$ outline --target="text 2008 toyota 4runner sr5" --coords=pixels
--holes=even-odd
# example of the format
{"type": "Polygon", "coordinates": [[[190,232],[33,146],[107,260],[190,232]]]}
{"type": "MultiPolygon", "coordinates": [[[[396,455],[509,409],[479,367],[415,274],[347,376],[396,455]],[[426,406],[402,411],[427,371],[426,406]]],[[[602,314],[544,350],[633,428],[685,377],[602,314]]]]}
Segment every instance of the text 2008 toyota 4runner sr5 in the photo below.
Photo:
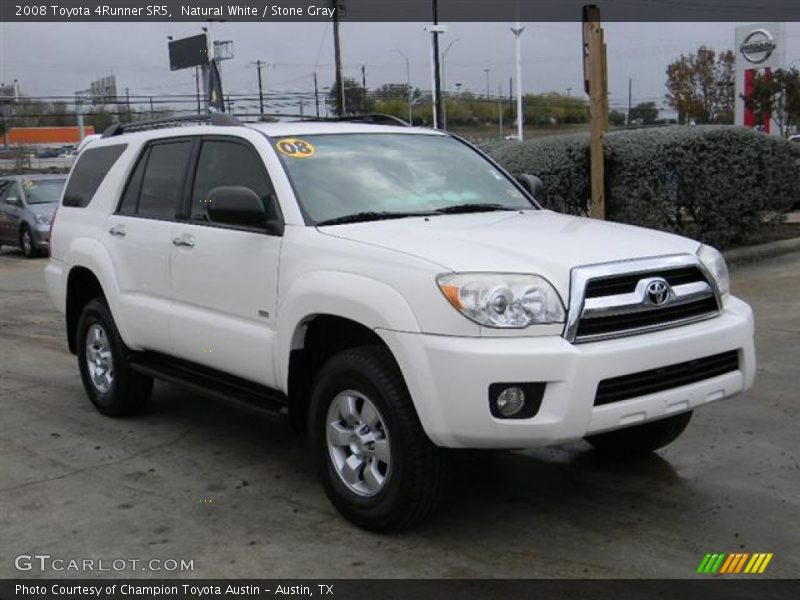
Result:
{"type": "Polygon", "coordinates": [[[752,384],[755,370],[752,310],[730,294],[725,260],[715,249],[676,235],[543,211],[532,196],[532,178],[515,179],[475,148],[443,132],[383,124],[304,121],[243,126],[220,118],[211,123],[122,131],[116,126],[82,153],[72,171],[53,225],[47,283],[55,303],[66,315],[69,349],[76,354],[86,393],[101,413],[117,417],[141,410],[151,395],[153,377],[254,403],[287,417],[311,434],[326,495],[346,518],[373,531],[406,528],[430,513],[441,496],[451,448],[525,448],[585,439],[597,449],[625,455],[651,451],[672,442],[685,428],[694,409],[741,392],[752,384]]]}

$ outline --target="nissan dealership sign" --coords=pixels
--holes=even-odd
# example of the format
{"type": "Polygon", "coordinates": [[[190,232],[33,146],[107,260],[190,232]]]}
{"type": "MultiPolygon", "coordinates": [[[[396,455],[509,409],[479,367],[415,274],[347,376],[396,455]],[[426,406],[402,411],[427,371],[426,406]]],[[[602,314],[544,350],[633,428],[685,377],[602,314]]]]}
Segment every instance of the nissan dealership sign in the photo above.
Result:
{"type": "MultiPolygon", "coordinates": [[[[754,127],[755,116],[746,108],[742,95],[752,93],[752,83],[757,73],[763,72],[767,69],[772,71],[785,67],[785,28],[783,23],[773,23],[750,24],[736,27],[735,34],[736,62],[735,115],[735,124],[754,127]]],[[[768,122],[764,124],[766,131],[775,132],[777,128],[773,127],[774,123],[768,122]]]]}
{"type": "Polygon", "coordinates": [[[739,51],[742,57],[748,62],[753,64],[760,65],[768,61],[777,47],[774,36],[766,29],[759,28],[750,31],[739,46],[739,51]]]}

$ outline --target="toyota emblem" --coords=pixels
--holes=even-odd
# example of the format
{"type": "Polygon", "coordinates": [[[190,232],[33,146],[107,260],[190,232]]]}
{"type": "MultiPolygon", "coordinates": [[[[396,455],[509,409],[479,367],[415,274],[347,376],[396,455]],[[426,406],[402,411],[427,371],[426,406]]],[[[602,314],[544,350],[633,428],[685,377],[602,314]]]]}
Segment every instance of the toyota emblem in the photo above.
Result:
{"type": "Polygon", "coordinates": [[[650,282],[647,286],[645,292],[647,301],[654,306],[661,306],[665,304],[670,300],[672,293],[669,285],[664,279],[657,279],[650,282]]]}

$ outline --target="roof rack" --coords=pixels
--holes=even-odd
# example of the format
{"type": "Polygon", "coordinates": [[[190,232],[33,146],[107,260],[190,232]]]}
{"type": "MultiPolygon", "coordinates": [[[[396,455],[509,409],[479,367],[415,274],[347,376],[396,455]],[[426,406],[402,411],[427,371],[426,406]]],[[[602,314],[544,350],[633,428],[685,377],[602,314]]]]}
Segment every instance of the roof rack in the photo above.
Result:
{"type": "Polygon", "coordinates": [[[205,123],[216,126],[241,126],[244,124],[238,119],[230,115],[219,113],[210,113],[208,114],[202,114],[183,116],[166,117],[162,119],[149,120],[145,121],[136,121],[124,124],[118,123],[112,125],[103,132],[102,138],[106,138],[132,132],[171,127],[178,126],[188,123],[205,123]]]}
{"type": "Polygon", "coordinates": [[[271,113],[262,115],[264,116],[278,118],[287,118],[296,120],[296,122],[349,122],[412,127],[410,123],[398,117],[392,115],[377,113],[373,113],[361,115],[355,115],[340,117],[327,117],[308,115],[271,113]]]}
{"type": "Polygon", "coordinates": [[[404,126],[408,127],[412,126],[410,123],[400,118],[393,115],[378,113],[373,113],[369,114],[340,117],[333,119],[338,121],[355,122],[370,123],[375,124],[404,126]]]}

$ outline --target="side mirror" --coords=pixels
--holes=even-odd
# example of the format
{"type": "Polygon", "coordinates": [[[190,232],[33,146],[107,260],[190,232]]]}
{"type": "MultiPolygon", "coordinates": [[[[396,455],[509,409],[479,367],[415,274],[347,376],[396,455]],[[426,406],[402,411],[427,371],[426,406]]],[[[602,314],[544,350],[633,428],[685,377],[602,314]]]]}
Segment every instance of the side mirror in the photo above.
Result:
{"type": "Polygon", "coordinates": [[[22,207],[22,203],[21,201],[18,197],[14,196],[10,196],[6,198],[6,203],[17,207],[22,207]]]}
{"type": "Polygon", "coordinates": [[[541,179],[536,176],[528,174],[523,174],[518,177],[519,182],[534,198],[538,198],[544,189],[544,185],[541,179]]]}
{"type": "Polygon", "coordinates": [[[222,186],[211,189],[207,201],[207,211],[209,219],[215,223],[259,229],[280,235],[284,231],[281,223],[269,219],[262,201],[254,191],[244,186],[222,186]]]}

